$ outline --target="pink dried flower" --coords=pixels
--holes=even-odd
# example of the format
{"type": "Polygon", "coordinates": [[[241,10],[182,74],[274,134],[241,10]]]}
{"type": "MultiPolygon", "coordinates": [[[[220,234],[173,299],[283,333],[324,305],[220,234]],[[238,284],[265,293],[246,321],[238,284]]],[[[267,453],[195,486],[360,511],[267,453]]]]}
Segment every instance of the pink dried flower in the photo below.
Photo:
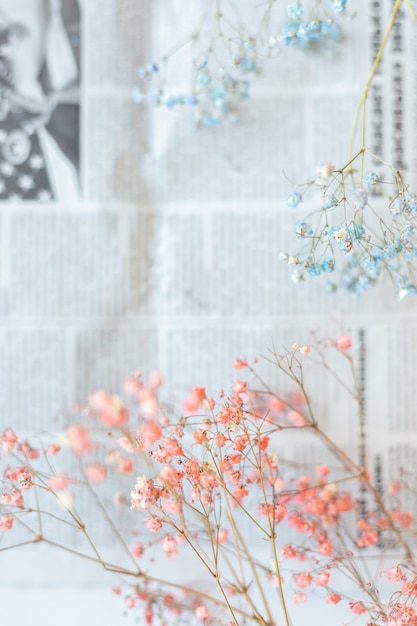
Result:
{"type": "Polygon", "coordinates": [[[175,558],[178,554],[177,543],[175,539],[175,538],[170,535],[166,535],[168,536],[165,536],[162,542],[162,548],[165,552],[169,558],[175,558]]]}
{"type": "Polygon", "coordinates": [[[10,469],[6,470],[5,475],[5,480],[9,482],[17,481],[22,489],[27,490],[31,489],[33,487],[33,483],[32,476],[28,468],[24,467],[19,467],[12,470],[10,469]]]}
{"type": "MultiPolygon", "coordinates": [[[[371,527],[368,527],[363,530],[358,540],[358,547],[366,547],[370,546],[377,545],[380,539],[380,536],[378,531],[371,527]]],[[[359,524],[358,525],[360,528],[359,524]]]]}
{"type": "Polygon", "coordinates": [[[334,547],[332,542],[331,540],[328,540],[321,542],[318,548],[318,552],[324,556],[332,556],[334,551],[334,547]]]}
{"type": "Polygon", "coordinates": [[[13,524],[14,520],[13,516],[9,514],[4,514],[6,515],[0,515],[0,530],[3,531],[7,531],[12,529],[13,524]]]}
{"type": "Polygon", "coordinates": [[[233,493],[234,498],[240,503],[243,499],[249,495],[249,491],[245,485],[241,485],[234,490],[233,493]]]}
{"type": "Polygon", "coordinates": [[[131,609],[135,607],[135,602],[134,598],[133,598],[129,596],[129,597],[126,598],[126,607],[129,609],[131,609]]]}
{"type": "Polygon", "coordinates": [[[107,392],[102,390],[99,390],[91,393],[89,397],[89,406],[97,413],[100,420],[107,426],[122,426],[127,422],[128,416],[128,411],[124,406],[121,399],[117,396],[113,396],[107,392]]]}
{"type": "Polygon", "coordinates": [[[207,433],[206,430],[199,429],[194,432],[193,436],[194,440],[198,445],[202,445],[208,441],[207,433]]]}
{"type": "Polygon", "coordinates": [[[349,349],[352,345],[350,336],[346,335],[342,335],[336,342],[337,348],[340,350],[345,350],[349,349]]]}
{"type": "Polygon", "coordinates": [[[228,478],[230,483],[236,485],[241,484],[242,480],[241,470],[233,470],[228,473],[228,478]]]}
{"type": "Polygon", "coordinates": [[[330,592],[326,597],[326,603],[329,604],[335,604],[339,603],[342,599],[340,595],[338,593],[334,592],[330,592]]]}
{"type": "Polygon", "coordinates": [[[249,437],[245,434],[235,437],[232,446],[233,449],[239,452],[243,451],[249,441],[249,437]]]}
{"type": "Polygon", "coordinates": [[[303,572],[296,575],[295,576],[295,582],[298,587],[302,589],[308,587],[312,584],[313,578],[310,572],[303,572]]]}
{"type": "Polygon", "coordinates": [[[310,347],[306,345],[300,345],[296,343],[295,342],[292,346],[292,348],[295,352],[299,352],[304,356],[308,355],[311,351],[310,347]]]}
{"type": "Polygon", "coordinates": [[[138,438],[138,447],[143,450],[149,450],[155,442],[159,440],[162,436],[162,428],[156,421],[152,420],[145,423],[140,430],[140,434],[138,438]]]}
{"type": "Polygon", "coordinates": [[[315,584],[320,587],[326,587],[329,581],[330,577],[330,573],[327,571],[322,571],[317,575],[315,580],[315,584]]]}
{"type": "Polygon", "coordinates": [[[403,511],[392,511],[391,516],[394,521],[398,522],[398,524],[404,528],[410,528],[413,522],[413,517],[411,513],[412,512],[407,511],[401,512],[403,511]]]}
{"type": "Polygon", "coordinates": [[[131,438],[127,436],[126,436],[115,439],[117,442],[123,450],[124,450],[128,453],[133,453],[134,449],[134,447],[133,442],[131,438]]]}
{"type": "Polygon", "coordinates": [[[195,386],[189,397],[184,401],[183,406],[184,410],[188,413],[194,413],[198,412],[201,404],[206,397],[206,391],[204,387],[195,386]]]}
{"type": "Polygon", "coordinates": [[[146,476],[142,476],[138,477],[134,488],[131,492],[131,509],[146,510],[148,509],[157,502],[161,495],[161,489],[155,486],[153,479],[147,479],[146,476]]]}
{"type": "Polygon", "coordinates": [[[396,602],[393,606],[389,617],[388,626],[414,626],[417,622],[417,615],[415,611],[412,607],[405,603],[401,602],[396,602]]]}
{"type": "Polygon", "coordinates": [[[24,508],[23,496],[21,490],[13,487],[10,493],[5,493],[1,494],[1,498],[0,500],[2,504],[9,505],[13,506],[20,509],[24,508]]]}
{"type": "Polygon", "coordinates": [[[284,559],[296,558],[296,552],[293,547],[289,544],[288,544],[284,546],[283,546],[280,551],[284,559]]]}
{"type": "Polygon", "coordinates": [[[222,433],[216,433],[213,438],[213,442],[219,447],[224,447],[226,443],[228,440],[226,436],[222,433]]]}
{"type": "Polygon", "coordinates": [[[145,419],[156,420],[158,416],[159,409],[159,405],[158,400],[153,389],[148,389],[144,387],[140,387],[136,393],[137,401],[140,406],[141,414],[145,419]]]}
{"type": "Polygon", "coordinates": [[[153,619],[154,615],[153,611],[152,606],[151,604],[148,604],[145,609],[144,615],[145,619],[145,623],[147,626],[151,626],[153,623],[153,619]]]}
{"type": "Polygon", "coordinates": [[[289,410],[287,414],[289,421],[295,426],[300,427],[304,426],[308,423],[306,419],[302,414],[297,411],[293,410],[289,410]]]}
{"type": "Polygon", "coordinates": [[[267,405],[268,409],[272,412],[280,414],[282,414],[285,410],[287,406],[283,401],[278,398],[274,397],[272,397],[272,398],[268,400],[267,405]]]}
{"type": "Polygon", "coordinates": [[[168,500],[165,504],[165,510],[167,513],[174,514],[178,514],[182,511],[182,506],[181,501],[177,500],[168,500]]]}
{"type": "Polygon", "coordinates": [[[400,492],[401,486],[399,482],[397,481],[393,481],[388,487],[388,494],[391,496],[398,494],[400,492]]]}
{"type": "Polygon", "coordinates": [[[209,618],[209,611],[207,607],[203,605],[198,605],[195,610],[195,614],[198,620],[205,621],[209,618]]]}
{"type": "Polygon", "coordinates": [[[218,487],[218,482],[216,474],[212,469],[208,468],[200,468],[200,473],[198,478],[198,482],[202,488],[210,491],[218,487]]]}
{"type": "Polygon", "coordinates": [[[401,593],[408,596],[417,595],[417,580],[413,580],[415,581],[410,581],[404,582],[404,583],[401,588],[401,593]]]}
{"type": "Polygon", "coordinates": [[[329,468],[325,465],[317,465],[316,467],[316,471],[319,476],[323,479],[327,477],[329,473],[329,468]]]}
{"type": "Polygon", "coordinates": [[[133,472],[133,462],[131,459],[123,458],[123,457],[119,459],[116,469],[117,473],[122,474],[132,474],[133,472]]]}
{"type": "Polygon", "coordinates": [[[247,383],[244,381],[237,380],[233,385],[233,389],[234,393],[238,394],[245,393],[247,388],[247,383]]]}
{"type": "Polygon", "coordinates": [[[245,361],[238,359],[236,359],[233,364],[233,368],[236,369],[241,369],[247,367],[248,367],[248,363],[245,361]]]}
{"type": "Polygon", "coordinates": [[[71,482],[69,478],[66,474],[57,474],[49,478],[48,483],[48,487],[53,491],[60,491],[66,489],[71,482]]]}
{"type": "Polygon", "coordinates": [[[306,602],[307,598],[306,594],[300,591],[298,591],[293,594],[292,599],[294,605],[299,605],[306,602]]]}
{"type": "Polygon", "coordinates": [[[51,456],[56,456],[61,449],[61,447],[57,444],[49,444],[47,448],[46,453],[51,456]]]}
{"type": "Polygon", "coordinates": [[[389,581],[393,582],[402,581],[406,578],[404,574],[399,566],[394,566],[396,567],[392,567],[387,570],[387,577],[389,581]]]}
{"type": "Polygon", "coordinates": [[[182,446],[178,440],[174,437],[166,437],[162,439],[161,445],[171,457],[178,456],[183,456],[184,452],[182,446]]]}
{"type": "Polygon", "coordinates": [[[107,474],[107,469],[104,465],[97,463],[93,463],[85,466],[84,471],[88,479],[93,483],[98,483],[102,482],[105,478],[107,474]]]}
{"type": "Polygon", "coordinates": [[[143,557],[142,556],[144,552],[144,547],[142,543],[141,542],[137,542],[133,547],[132,550],[132,554],[137,558],[143,557]]]}
{"type": "Polygon", "coordinates": [[[0,434],[0,441],[2,450],[6,455],[12,452],[18,439],[18,437],[11,428],[7,428],[2,432],[0,434]]]}
{"type": "Polygon", "coordinates": [[[130,395],[134,395],[138,390],[140,388],[143,386],[143,382],[141,378],[141,373],[139,372],[133,375],[127,376],[124,382],[123,387],[124,392],[130,395]]]}
{"type": "Polygon", "coordinates": [[[150,372],[148,380],[148,384],[149,388],[153,389],[157,389],[163,385],[164,381],[164,379],[162,373],[158,370],[154,370],[150,372]]]}
{"type": "Polygon", "coordinates": [[[175,491],[179,491],[181,488],[181,482],[184,476],[184,472],[174,469],[172,466],[166,465],[161,470],[159,474],[159,479],[168,484],[175,491]]]}
{"type": "Polygon", "coordinates": [[[351,602],[349,603],[349,607],[353,613],[357,614],[357,615],[361,614],[366,613],[366,609],[363,603],[358,601],[359,602],[351,602]]]}
{"type": "Polygon", "coordinates": [[[256,443],[260,450],[263,451],[264,451],[268,448],[270,440],[268,436],[266,435],[262,437],[261,437],[256,440],[256,443]]]}
{"type": "Polygon", "coordinates": [[[39,451],[34,448],[27,442],[24,442],[19,445],[19,450],[22,452],[26,459],[31,460],[35,460],[39,458],[39,451]]]}
{"type": "Polygon", "coordinates": [[[75,454],[80,456],[92,451],[92,443],[90,439],[89,432],[85,426],[81,424],[71,424],[66,429],[61,438],[62,442],[62,445],[69,447],[75,454]]]}
{"type": "Polygon", "coordinates": [[[156,532],[160,530],[161,529],[163,524],[161,520],[155,516],[151,516],[145,520],[147,528],[152,532],[156,532]]]}

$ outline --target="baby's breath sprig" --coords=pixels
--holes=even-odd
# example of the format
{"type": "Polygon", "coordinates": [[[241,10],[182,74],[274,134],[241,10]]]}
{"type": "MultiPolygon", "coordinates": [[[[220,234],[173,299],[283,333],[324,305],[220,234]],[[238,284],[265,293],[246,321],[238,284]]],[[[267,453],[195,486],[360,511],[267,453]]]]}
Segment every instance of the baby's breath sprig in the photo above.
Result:
{"type": "Polygon", "coordinates": [[[357,358],[351,336],[345,333],[334,338],[311,332],[309,344],[293,343],[291,349],[270,350],[268,360],[274,368],[273,387],[264,381],[250,361],[235,359],[231,387],[211,397],[203,386],[194,386],[181,404],[168,405],[161,399],[162,373],[154,370],[145,381],[139,373],[128,377],[121,396],[100,389],[90,394],[86,407],[74,407],[74,414],[66,416],[61,435],[19,437],[10,426],[0,431],[0,558],[11,550],[32,544],[61,550],[106,570],[117,584],[111,588],[140,623],[197,626],[298,626],[306,623],[305,616],[297,614],[297,606],[311,601],[322,610],[322,623],[341,624],[344,614],[363,615],[368,626],[417,626],[417,582],[414,471],[390,466],[389,481],[383,489],[381,477],[370,469],[364,426],[361,382],[355,365],[357,358]],[[361,443],[359,456],[337,428],[327,430],[327,405],[332,411],[336,390],[351,419],[349,428],[358,428],[361,443]],[[324,376],[321,391],[317,393],[317,371],[324,376]],[[342,607],[342,614],[334,613],[337,603],[342,607]],[[311,452],[304,454],[308,440],[311,452]]]}
{"type": "Polygon", "coordinates": [[[340,287],[355,295],[360,295],[374,285],[385,274],[391,278],[397,299],[417,294],[417,272],[413,262],[417,256],[417,194],[411,190],[400,172],[364,148],[343,167],[337,170],[328,162],[319,169],[315,178],[291,192],[286,203],[294,210],[311,194],[312,210],[308,217],[296,222],[295,233],[302,244],[295,254],[283,254],[282,258],[292,269],[292,278],[297,284],[309,276],[326,276],[326,290],[335,291],[340,287]],[[371,169],[362,177],[362,167],[367,161],[380,164],[383,177],[371,169]]]}
{"type": "Polygon", "coordinates": [[[332,49],[333,44],[341,39],[343,34],[341,22],[350,20],[355,16],[348,8],[348,0],[317,0],[313,3],[303,0],[288,3],[286,7],[273,0],[258,4],[253,10],[253,15],[247,16],[230,0],[209,0],[202,4],[203,8],[196,27],[184,41],[176,44],[172,50],[163,54],[160,58],[137,70],[139,85],[133,88],[133,99],[138,102],[148,99],[155,105],[171,109],[190,104],[195,110],[194,119],[200,126],[211,126],[224,119],[235,122],[239,103],[248,99],[251,79],[262,74],[264,60],[271,58],[276,58],[283,49],[289,46],[310,51],[327,52],[332,49]],[[178,87],[171,82],[172,70],[178,53],[186,48],[190,50],[189,66],[190,86],[183,92],[178,92],[178,87]]]}
{"type": "Polygon", "coordinates": [[[297,185],[287,198],[287,205],[295,210],[313,188],[319,192],[313,199],[312,210],[308,217],[296,222],[294,231],[297,237],[302,240],[302,245],[295,254],[282,253],[281,257],[292,269],[292,280],[298,284],[308,276],[333,275],[325,283],[328,291],[334,292],[340,287],[357,296],[362,294],[377,283],[385,275],[391,279],[396,297],[400,300],[410,295],[417,295],[417,267],[415,261],[417,254],[417,196],[398,169],[370,151],[366,146],[366,108],[370,87],[384,54],[402,4],[406,7],[415,21],[417,16],[409,0],[395,0],[387,27],[372,66],[355,113],[350,146],[350,158],[346,165],[336,170],[329,162],[319,169],[315,178],[302,185],[297,185]],[[356,138],[360,128],[360,148],[354,155],[354,147],[356,138]]]}

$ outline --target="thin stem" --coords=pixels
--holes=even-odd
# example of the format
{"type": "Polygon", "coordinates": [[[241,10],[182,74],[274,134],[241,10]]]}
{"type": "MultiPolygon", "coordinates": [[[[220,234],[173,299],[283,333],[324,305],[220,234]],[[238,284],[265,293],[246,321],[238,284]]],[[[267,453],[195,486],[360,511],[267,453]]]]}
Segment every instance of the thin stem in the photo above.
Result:
{"type": "MultiPolygon", "coordinates": [[[[67,525],[75,530],[79,530],[80,526],[79,522],[74,523],[59,516],[49,512],[47,510],[37,509],[32,508],[23,512],[30,513],[36,513],[40,516],[46,516],[50,518],[54,519],[63,524],[67,525]]],[[[41,535],[44,533],[40,532],[39,534],[41,535]]],[[[35,532],[34,530],[30,532],[35,532]]]]}
{"type": "MultiPolygon", "coordinates": [[[[262,462],[259,462],[257,468],[259,475],[262,494],[266,508],[267,514],[267,519],[269,527],[269,538],[271,542],[273,551],[273,555],[278,584],[279,593],[286,626],[290,626],[289,619],[283,587],[279,561],[276,546],[276,536],[275,525],[271,515],[268,510],[268,499],[264,483],[262,462]]],[[[272,502],[275,500],[272,497],[272,502]]]]}
{"type": "Polygon", "coordinates": [[[103,505],[98,496],[92,487],[89,481],[87,479],[87,486],[89,491],[93,497],[97,505],[105,518],[111,529],[114,534],[117,538],[124,551],[126,552],[130,559],[134,564],[137,568],[137,564],[134,558],[125,541],[118,530],[116,526],[103,505]]]}
{"type": "Polygon", "coordinates": [[[5,551],[13,549],[22,547],[36,543],[38,543],[43,539],[40,537],[35,537],[34,539],[25,541],[20,543],[14,544],[4,547],[0,547],[0,552],[5,552],[5,551]]]}
{"type": "Polygon", "coordinates": [[[412,561],[413,553],[411,549],[400,530],[399,530],[389,514],[387,510],[380,494],[371,482],[365,477],[364,472],[365,468],[360,467],[325,433],[317,426],[313,427],[317,434],[335,454],[345,462],[349,468],[356,470],[358,474],[363,476],[363,483],[372,494],[376,502],[385,516],[389,524],[390,528],[396,536],[398,541],[403,548],[408,559],[412,561]]]}
{"type": "Polygon", "coordinates": [[[203,565],[209,572],[216,582],[218,588],[224,601],[227,608],[232,618],[236,621],[235,609],[230,603],[222,583],[220,573],[215,562],[215,570],[211,567],[207,559],[194,544],[186,528],[187,527],[181,528],[173,522],[172,525],[185,539],[197,557],[203,565]]]}
{"type": "MultiPolygon", "coordinates": [[[[190,594],[196,594],[196,589],[177,583],[168,580],[150,576],[140,571],[133,571],[110,563],[100,558],[84,554],[66,546],[45,538],[40,538],[10,547],[17,547],[21,545],[31,544],[42,541],[47,544],[65,551],[75,556],[80,557],[92,562],[98,563],[107,571],[121,575],[144,580],[149,583],[153,583],[175,589],[190,594]]],[[[229,602],[224,602],[198,589],[198,596],[218,606],[229,608],[229,602]]],[[[245,618],[252,618],[252,616],[238,608],[234,608],[234,613],[238,614],[245,618]]],[[[7,549],[3,547],[0,552],[7,549]]]]}
{"type": "Polygon", "coordinates": [[[414,20],[416,20],[417,22],[417,14],[415,10],[410,1],[411,0],[405,0],[405,3],[414,20]]]}
{"type": "MultiPolygon", "coordinates": [[[[238,559],[241,581],[225,551],[221,550],[221,555],[228,567],[235,582],[233,584],[244,596],[253,610],[255,614],[259,614],[250,596],[247,592],[248,586],[245,579],[240,551],[239,547],[236,541],[236,537],[234,534],[235,544],[235,549],[234,556],[238,559]]],[[[217,576],[220,580],[220,576],[225,579],[225,575],[221,573],[219,565],[220,548],[222,547],[214,535],[208,516],[207,515],[206,526],[207,534],[211,545],[216,572],[217,576]]],[[[219,520],[217,519],[216,510],[213,511],[216,518],[216,524],[215,528],[219,529],[219,520]]],[[[228,582],[228,586],[231,587],[230,582],[228,582]]]]}
{"type": "MultiPolygon", "coordinates": [[[[235,541],[236,550],[235,555],[238,560],[242,578],[244,580],[243,569],[241,561],[241,551],[242,549],[253,574],[256,585],[263,601],[266,612],[273,623],[268,603],[261,583],[258,574],[255,562],[239,530],[234,518],[231,508],[230,499],[232,499],[239,505],[241,509],[258,528],[267,536],[265,530],[250,514],[233,495],[227,487],[223,479],[215,457],[212,454],[212,459],[221,480],[221,486],[226,497],[227,514],[229,522],[232,528],[235,541]]],[[[263,618],[256,609],[247,591],[248,586],[244,581],[242,590],[247,601],[258,615],[260,621],[262,622],[263,618]]]]}

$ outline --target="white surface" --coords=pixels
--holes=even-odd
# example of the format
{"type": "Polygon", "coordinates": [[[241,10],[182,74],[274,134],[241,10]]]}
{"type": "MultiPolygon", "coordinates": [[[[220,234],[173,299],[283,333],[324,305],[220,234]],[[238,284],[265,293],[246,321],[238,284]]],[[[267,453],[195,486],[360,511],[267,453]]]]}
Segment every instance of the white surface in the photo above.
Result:
{"type": "Polygon", "coordinates": [[[71,588],[61,589],[12,589],[0,589],[1,623],[8,626],[75,626],[129,626],[135,622],[133,613],[124,614],[123,600],[115,596],[107,589],[97,589],[85,591],[71,588]]]}
{"type": "MultiPolygon", "coordinates": [[[[132,611],[127,612],[123,610],[123,601],[106,590],[90,590],[86,591],[67,589],[18,590],[0,591],[1,615],[1,624],[9,626],[128,626],[145,623],[132,611]]],[[[342,626],[345,622],[355,626],[361,626],[365,623],[362,617],[356,617],[347,610],[342,610],[337,606],[330,606],[311,598],[305,605],[298,607],[290,607],[293,626],[342,626]]]]}

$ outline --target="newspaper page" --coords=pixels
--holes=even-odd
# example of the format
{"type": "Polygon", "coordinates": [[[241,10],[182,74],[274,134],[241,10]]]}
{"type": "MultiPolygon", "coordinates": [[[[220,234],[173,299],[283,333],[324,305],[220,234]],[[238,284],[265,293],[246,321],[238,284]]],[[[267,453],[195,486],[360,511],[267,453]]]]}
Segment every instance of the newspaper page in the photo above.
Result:
{"type": "MultiPolygon", "coordinates": [[[[417,301],[412,297],[396,302],[388,279],[356,300],[346,293],[328,294],[312,279],[296,285],[279,253],[289,251],[295,220],[285,201],[290,190],[328,161],[340,167],[346,162],[355,111],[389,18],[392,3],[378,0],[354,4],[357,14],[336,57],[327,59],[287,49],[254,85],[250,100],[241,106],[239,121],[197,130],[187,107],[173,111],[131,98],[139,67],[145,65],[193,27],[201,9],[196,2],[153,0],[0,0],[0,392],[1,423],[19,432],[50,431],[56,417],[97,387],[118,391],[127,373],[161,369],[168,387],[185,394],[195,385],[205,385],[213,394],[232,380],[231,368],[234,358],[259,359],[259,374],[272,385],[277,375],[267,358],[272,346],[285,347],[309,341],[309,330],[349,332],[356,343],[365,412],[365,430],[373,467],[381,476],[381,490],[387,487],[394,467],[417,473],[417,426],[414,414],[416,315],[417,301]]],[[[370,149],[400,169],[416,173],[416,75],[417,41],[413,24],[403,6],[391,41],[371,87],[368,108],[370,149]]],[[[351,452],[359,455],[358,431],[350,423],[351,406],[317,374],[315,382],[323,424],[351,452]]],[[[24,572],[4,559],[0,581],[9,588],[33,581],[36,561],[27,563],[24,572]]],[[[313,462],[322,452],[307,442],[294,443],[294,453],[313,462]]],[[[40,585],[50,585],[57,575],[46,568],[35,575],[40,585]]],[[[60,583],[69,582],[63,566],[60,583]]]]}

